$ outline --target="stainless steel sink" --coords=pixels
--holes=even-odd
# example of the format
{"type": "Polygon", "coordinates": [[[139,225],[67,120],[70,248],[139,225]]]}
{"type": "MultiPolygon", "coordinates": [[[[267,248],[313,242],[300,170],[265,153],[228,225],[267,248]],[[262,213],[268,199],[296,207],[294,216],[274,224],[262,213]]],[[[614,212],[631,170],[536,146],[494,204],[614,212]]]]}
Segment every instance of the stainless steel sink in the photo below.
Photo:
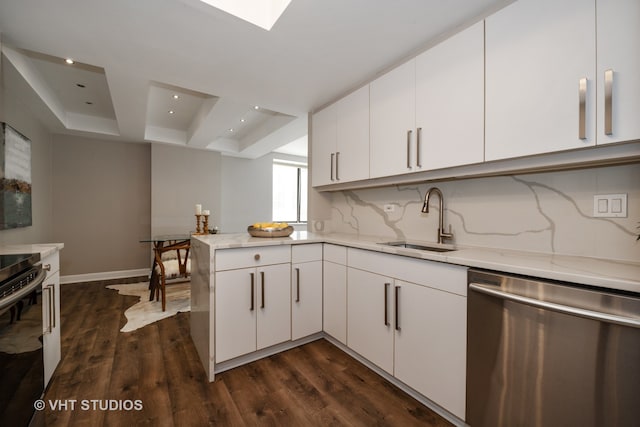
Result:
{"type": "Polygon", "coordinates": [[[443,245],[433,244],[433,245],[418,243],[414,243],[402,241],[396,242],[390,242],[380,243],[380,244],[388,246],[398,247],[412,249],[427,251],[436,252],[449,252],[457,250],[453,245],[443,245]]]}

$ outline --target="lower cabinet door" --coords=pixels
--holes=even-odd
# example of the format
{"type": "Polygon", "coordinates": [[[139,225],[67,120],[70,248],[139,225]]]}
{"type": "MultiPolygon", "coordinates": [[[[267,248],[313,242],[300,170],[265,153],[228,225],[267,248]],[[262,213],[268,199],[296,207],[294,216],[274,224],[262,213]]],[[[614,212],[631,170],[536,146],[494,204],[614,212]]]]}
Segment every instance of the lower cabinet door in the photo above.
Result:
{"type": "Polygon", "coordinates": [[[42,337],[43,342],[45,386],[48,384],[61,358],[60,314],[60,282],[59,271],[53,274],[48,276],[42,286],[43,288],[43,320],[46,327],[42,337]]]}
{"type": "Polygon", "coordinates": [[[257,299],[257,350],[291,340],[291,296],[290,273],[291,263],[262,267],[257,269],[258,285],[256,289],[257,299]]]}
{"type": "Polygon", "coordinates": [[[331,262],[324,261],[323,264],[323,330],[332,337],[346,345],[347,340],[347,266],[331,262]]]}
{"type": "Polygon", "coordinates": [[[393,307],[393,279],[376,274],[348,267],[348,287],[347,310],[348,316],[347,341],[348,347],[389,373],[393,373],[394,314],[393,307]]]}
{"type": "Polygon", "coordinates": [[[258,309],[256,302],[256,294],[258,287],[258,280],[257,273],[255,268],[215,272],[215,362],[219,363],[256,350],[256,321],[258,309]]]}
{"type": "Polygon", "coordinates": [[[292,265],[291,290],[292,332],[292,339],[295,340],[322,331],[322,312],[323,308],[322,301],[323,297],[322,280],[322,261],[313,261],[292,265]]]}
{"type": "Polygon", "coordinates": [[[466,297],[418,285],[396,281],[398,300],[398,320],[401,328],[395,332],[395,376],[403,382],[462,419],[465,415],[466,345],[466,297]]]}

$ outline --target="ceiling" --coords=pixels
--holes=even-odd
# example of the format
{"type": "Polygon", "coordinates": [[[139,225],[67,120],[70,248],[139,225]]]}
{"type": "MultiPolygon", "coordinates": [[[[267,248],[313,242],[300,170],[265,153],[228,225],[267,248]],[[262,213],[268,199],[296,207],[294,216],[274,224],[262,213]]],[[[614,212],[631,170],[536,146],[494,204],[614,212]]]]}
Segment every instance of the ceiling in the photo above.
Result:
{"type": "Polygon", "coordinates": [[[306,144],[307,115],[368,81],[419,51],[511,2],[507,0],[292,0],[274,26],[268,31],[197,0],[19,0],[0,0],[0,33],[2,45],[2,73],[6,96],[15,96],[36,114],[51,132],[127,141],[161,143],[214,150],[230,155],[256,158],[292,143],[293,151],[306,144]],[[72,58],[76,63],[67,65],[64,58],[72,58]]]}

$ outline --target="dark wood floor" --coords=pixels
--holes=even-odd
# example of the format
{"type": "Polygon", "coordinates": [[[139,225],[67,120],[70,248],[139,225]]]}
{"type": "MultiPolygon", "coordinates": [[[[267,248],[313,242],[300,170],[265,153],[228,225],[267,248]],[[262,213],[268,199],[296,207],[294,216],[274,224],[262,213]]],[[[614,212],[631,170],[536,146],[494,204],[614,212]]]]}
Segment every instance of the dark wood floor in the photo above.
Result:
{"type": "Polygon", "coordinates": [[[123,314],[125,309],[136,302],[136,297],[120,295],[101,284],[63,285],[61,293],[62,360],[45,395],[45,401],[77,400],[74,410],[52,410],[49,403],[43,414],[46,426],[204,426],[209,425],[232,426],[257,425],[282,426],[344,425],[355,426],[440,426],[449,425],[446,421],[325,340],[320,340],[306,345],[218,375],[215,382],[209,383],[189,335],[189,313],[182,313],[129,333],[118,332],[126,321],[123,314]],[[142,410],[93,410],[89,401],[82,408],[83,400],[98,400],[103,404],[115,404],[104,401],[141,401],[142,410]]]}

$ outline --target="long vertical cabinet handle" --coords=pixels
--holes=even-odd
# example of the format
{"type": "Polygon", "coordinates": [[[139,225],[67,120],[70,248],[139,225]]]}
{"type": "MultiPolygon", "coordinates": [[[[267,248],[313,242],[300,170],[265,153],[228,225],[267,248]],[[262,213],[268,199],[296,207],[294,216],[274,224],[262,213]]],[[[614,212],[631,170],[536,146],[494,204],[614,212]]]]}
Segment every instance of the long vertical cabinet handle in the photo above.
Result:
{"type": "Polygon", "coordinates": [[[43,329],[43,333],[47,333],[47,334],[52,332],[51,311],[51,293],[50,295],[51,290],[49,286],[47,286],[43,288],[43,306],[44,304],[44,300],[45,290],[47,294],[47,310],[48,308],[47,317],[47,323],[46,328],[43,329]]]}
{"type": "Polygon", "coordinates": [[[416,141],[416,165],[418,168],[422,168],[421,159],[421,138],[422,128],[418,126],[417,130],[416,141]]]}
{"type": "Polygon", "coordinates": [[[388,313],[388,292],[390,285],[390,283],[385,283],[384,286],[384,322],[385,326],[389,326],[388,313]]]}
{"type": "Polygon", "coordinates": [[[613,83],[614,73],[612,69],[610,69],[605,71],[604,76],[604,90],[605,94],[604,107],[604,131],[605,135],[613,135],[612,127],[613,89],[613,83]]]}
{"type": "Polygon", "coordinates": [[[395,286],[395,329],[398,331],[402,330],[401,329],[399,319],[399,302],[400,286],[395,286]]]}
{"type": "Polygon", "coordinates": [[[47,285],[46,289],[47,288],[49,292],[48,302],[49,308],[48,315],[49,319],[48,333],[52,333],[54,326],[54,285],[47,285]]]}
{"type": "Polygon", "coordinates": [[[331,153],[330,168],[330,180],[333,181],[334,181],[334,163],[335,153],[331,153]]]}
{"type": "Polygon", "coordinates": [[[335,155],[335,180],[338,181],[340,180],[339,175],[339,158],[340,152],[336,152],[335,155]]]}
{"type": "Polygon", "coordinates": [[[296,272],[296,298],[295,302],[300,302],[300,270],[299,268],[295,268],[296,272]]]}
{"type": "Polygon", "coordinates": [[[250,311],[254,311],[255,307],[254,303],[255,299],[255,275],[254,273],[250,273],[251,280],[250,283],[251,290],[250,307],[250,311]]]}
{"type": "Polygon", "coordinates": [[[55,285],[53,284],[49,286],[51,286],[52,304],[51,303],[52,309],[52,328],[56,328],[56,298],[55,285]]]}
{"type": "Polygon", "coordinates": [[[265,309],[265,275],[264,271],[262,271],[260,272],[261,278],[261,308],[265,309]]]}
{"type": "Polygon", "coordinates": [[[579,81],[579,139],[583,140],[586,139],[586,108],[587,86],[587,79],[582,77],[579,81]]]}
{"type": "Polygon", "coordinates": [[[410,169],[411,169],[410,149],[411,141],[412,130],[408,130],[407,133],[406,149],[407,157],[407,168],[410,169]]]}

